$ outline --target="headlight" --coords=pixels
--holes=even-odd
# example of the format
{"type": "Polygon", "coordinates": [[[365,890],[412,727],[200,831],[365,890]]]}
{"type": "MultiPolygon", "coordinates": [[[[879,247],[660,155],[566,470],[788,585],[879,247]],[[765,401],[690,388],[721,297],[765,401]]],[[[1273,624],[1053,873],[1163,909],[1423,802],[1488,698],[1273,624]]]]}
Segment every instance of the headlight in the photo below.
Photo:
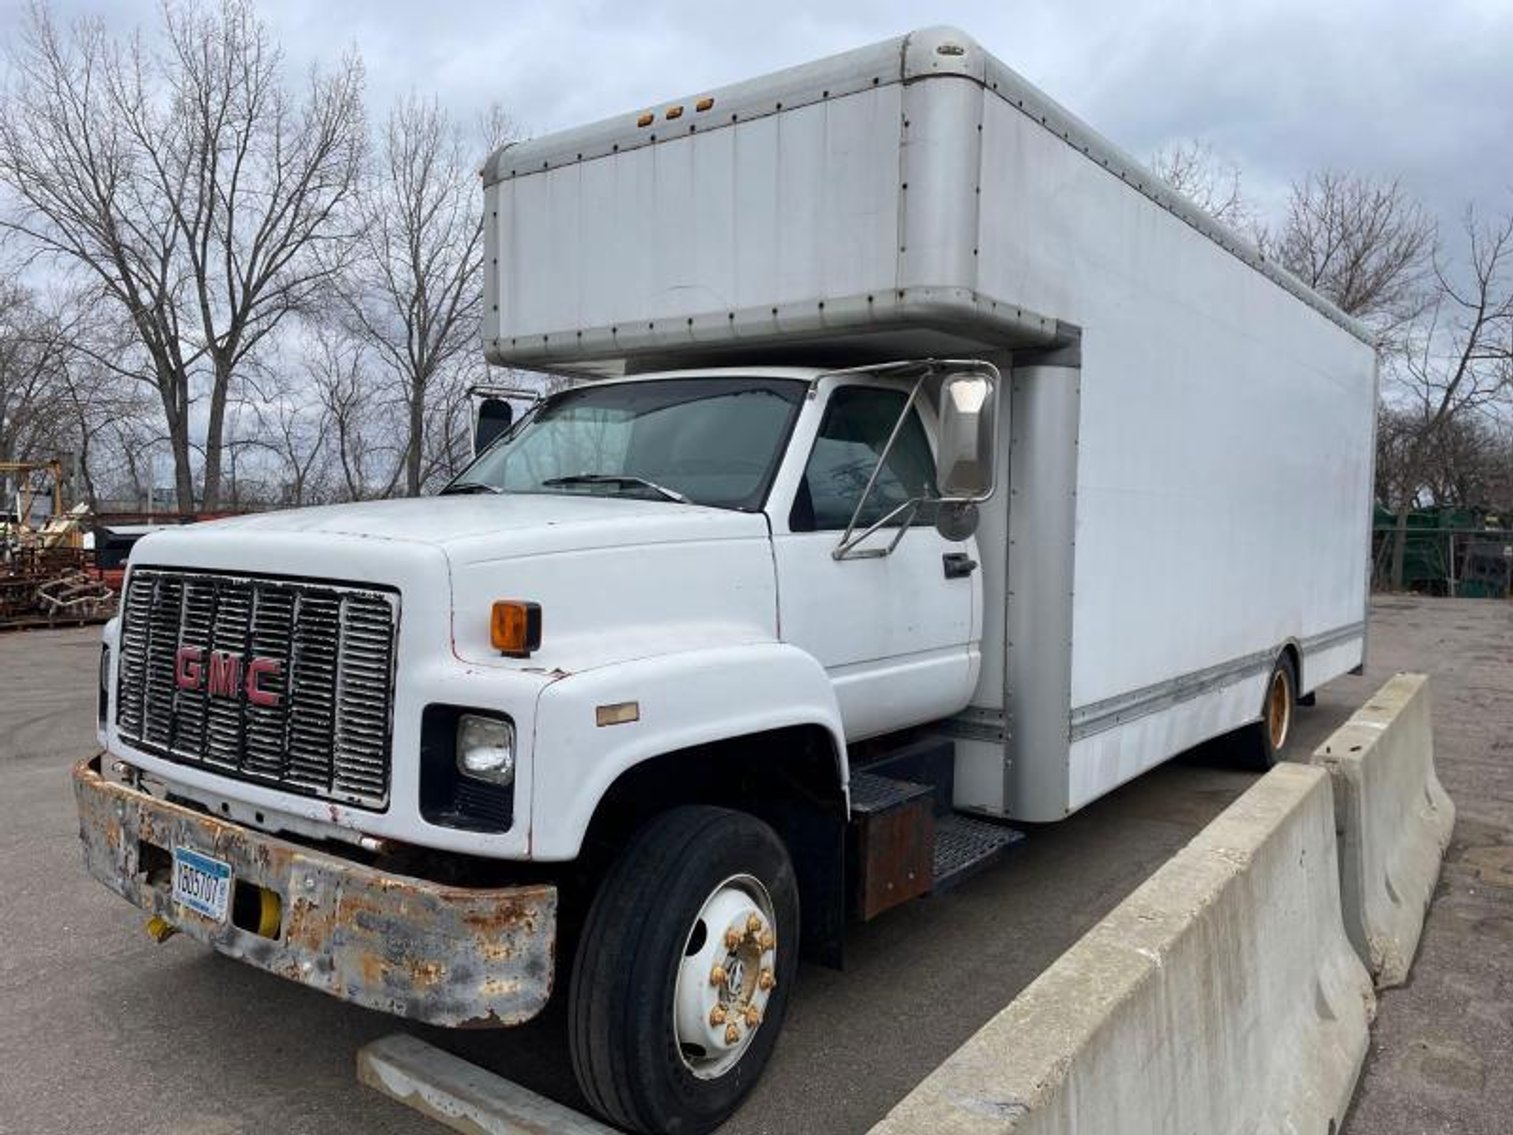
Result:
{"type": "Polygon", "coordinates": [[[514,727],[510,721],[497,718],[463,714],[458,719],[456,743],[457,766],[464,775],[502,785],[512,783],[514,773],[514,727]]]}

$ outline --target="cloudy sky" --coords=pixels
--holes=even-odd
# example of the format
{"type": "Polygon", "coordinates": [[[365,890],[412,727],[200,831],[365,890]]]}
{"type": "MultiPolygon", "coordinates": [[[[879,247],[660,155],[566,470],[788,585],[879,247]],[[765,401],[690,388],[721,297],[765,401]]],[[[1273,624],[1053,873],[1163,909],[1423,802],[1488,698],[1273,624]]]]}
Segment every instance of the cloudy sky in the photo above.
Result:
{"type": "MultiPolygon", "coordinates": [[[[464,116],[496,101],[533,135],[663,101],[932,24],[953,23],[1137,157],[1186,138],[1202,138],[1245,172],[1245,187],[1267,210],[1278,207],[1291,180],[1322,166],[1399,177],[1451,226],[1471,199],[1490,212],[1513,208],[1513,0],[1189,0],[997,0],[987,3],[904,0],[747,0],[534,0],[265,0],[259,5],[295,65],[332,57],[354,44],[366,62],[375,111],[406,89],[438,93],[445,104],[464,116]]],[[[156,20],[155,0],[53,0],[60,15],[95,14],[120,27],[156,20]]],[[[0,0],[0,26],[9,40],[20,21],[24,0],[0,0]]]]}

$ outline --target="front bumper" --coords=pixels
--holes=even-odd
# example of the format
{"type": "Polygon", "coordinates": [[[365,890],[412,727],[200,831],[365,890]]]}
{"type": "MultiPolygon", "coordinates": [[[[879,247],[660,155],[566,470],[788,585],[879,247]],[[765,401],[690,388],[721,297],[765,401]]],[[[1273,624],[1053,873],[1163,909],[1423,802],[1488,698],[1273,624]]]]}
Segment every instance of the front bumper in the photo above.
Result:
{"type": "Polygon", "coordinates": [[[73,777],[87,870],[113,891],[195,939],[257,967],[362,1006],[441,1026],[508,1026],[530,1020],[546,1004],[553,982],[557,891],[547,884],[494,888],[455,887],[392,874],[305,847],[183,807],[102,777],[98,757],[76,765],[73,777]],[[281,918],[274,938],[205,917],[173,902],[168,873],[159,867],[177,846],[190,848],[229,863],[234,880],[275,891],[281,901],[281,918]]]}

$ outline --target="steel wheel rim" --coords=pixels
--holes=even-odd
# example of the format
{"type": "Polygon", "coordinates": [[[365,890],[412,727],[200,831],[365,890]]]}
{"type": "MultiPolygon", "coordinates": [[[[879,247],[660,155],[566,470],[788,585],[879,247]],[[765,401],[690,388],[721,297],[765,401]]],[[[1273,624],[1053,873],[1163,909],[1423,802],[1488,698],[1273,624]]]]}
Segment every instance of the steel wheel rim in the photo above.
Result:
{"type": "Polygon", "coordinates": [[[1279,669],[1272,677],[1268,693],[1267,706],[1267,724],[1269,740],[1273,751],[1279,751],[1284,747],[1289,732],[1292,707],[1289,684],[1285,671],[1279,669]]]}
{"type": "Polygon", "coordinates": [[[745,874],[729,877],[711,891],[690,926],[677,972],[672,1009],[675,1042],[685,1067],[698,1079],[714,1080],[735,1067],[750,1046],[761,1025],[776,982],[777,925],[771,896],[759,879],[745,874]]]}

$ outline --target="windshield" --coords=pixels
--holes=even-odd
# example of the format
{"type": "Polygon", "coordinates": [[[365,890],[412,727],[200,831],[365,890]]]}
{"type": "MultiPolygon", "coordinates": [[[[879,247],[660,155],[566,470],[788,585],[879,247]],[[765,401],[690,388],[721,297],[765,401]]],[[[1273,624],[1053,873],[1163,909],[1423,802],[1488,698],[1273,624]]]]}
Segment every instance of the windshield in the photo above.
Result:
{"type": "Polygon", "coordinates": [[[643,381],[581,386],[554,396],[483,453],[444,492],[477,491],[592,494],[678,501],[749,511],[761,508],[807,386],[802,380],[725,377],[643,381]]]}

